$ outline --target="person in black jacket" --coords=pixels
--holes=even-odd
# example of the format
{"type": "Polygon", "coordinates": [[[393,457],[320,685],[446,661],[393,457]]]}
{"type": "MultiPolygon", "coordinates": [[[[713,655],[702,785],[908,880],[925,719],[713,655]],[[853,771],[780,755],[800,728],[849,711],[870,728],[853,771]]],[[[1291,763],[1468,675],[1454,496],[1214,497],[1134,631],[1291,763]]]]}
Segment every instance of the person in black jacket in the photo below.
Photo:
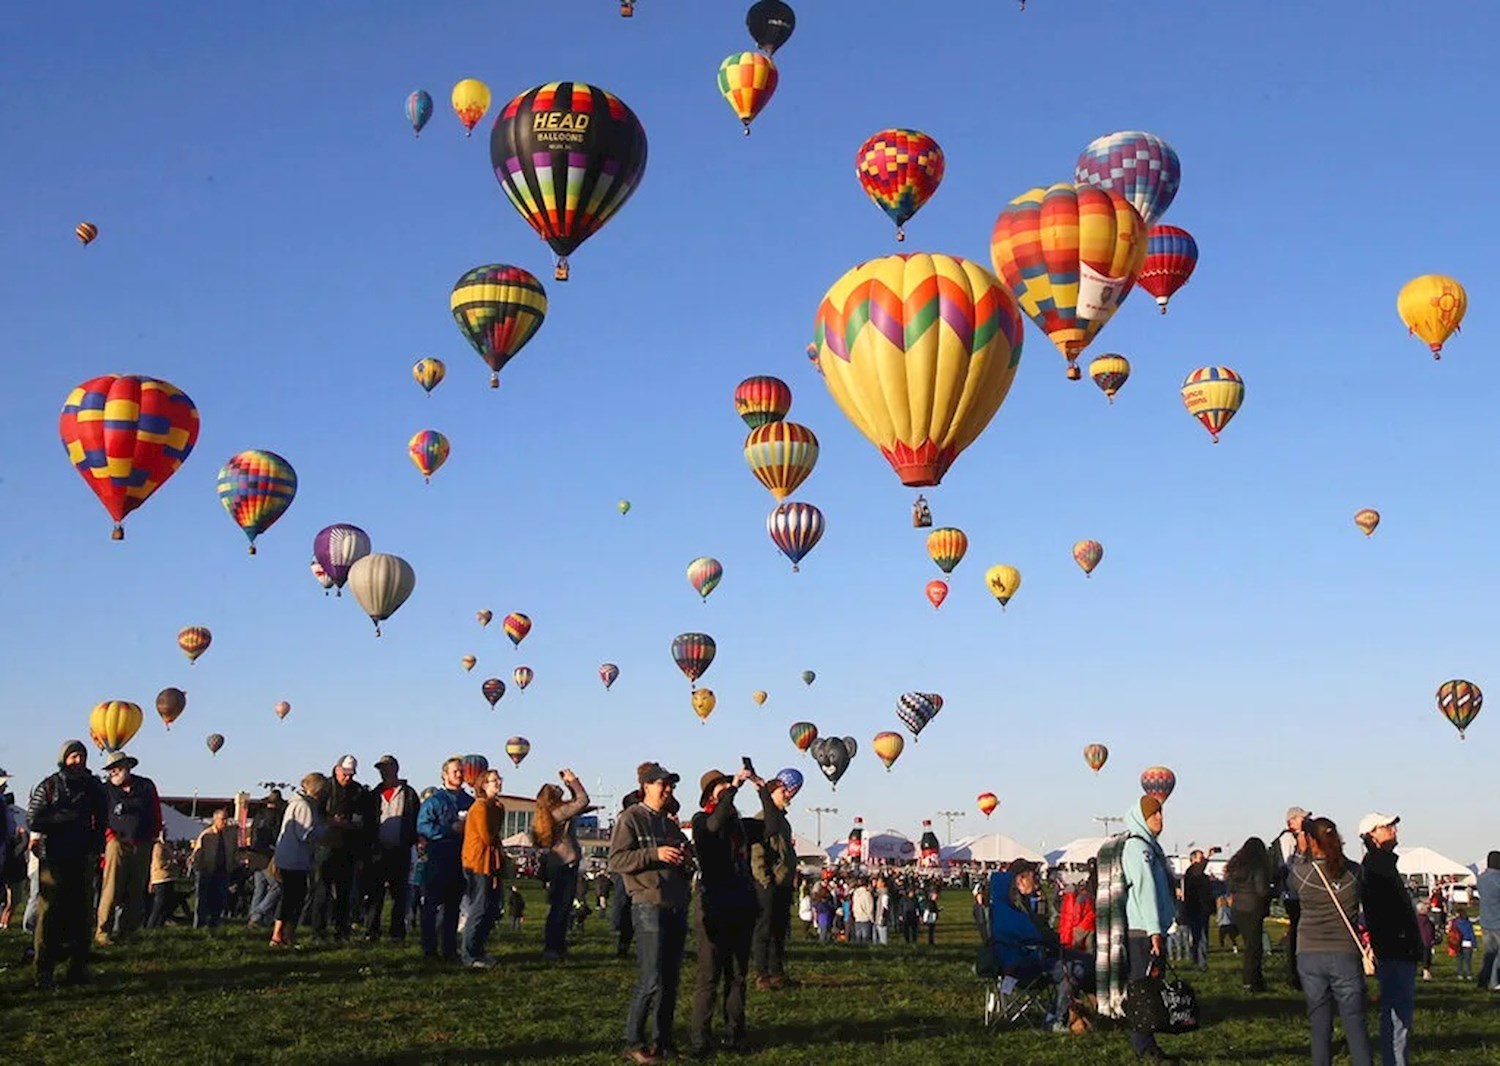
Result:
{"type": "Polygon", "coordinates": [[[334,938],[341,941],[347,939],[351,926],[357,865],[368,855],[369,839],[367,834],[368,792],[354,777],[357,772],[357,761],[353,755],[344,755],[333,767],[325,811],[329,830],[325,838],[326,856],[319,867],[319,886],[315,891],[314,934],[323,935],[331,919],[334,938]]]}
{"type": "Polygon", "coordinates": [[[1405,1066],[1409,1061],[1408,1045],[1414,1018],[1417,968],[1424,958],[1424,949],[1411,896],[1397,867],[1396,845],[1398,817],[1373,812],[1362,819],[1358,828],[1367,850],[1362,865],[1364,877],[1362,903],[1371,946],[1376,957],[1379,988],[1380,1039],[1384,1066],[1405,1066]]]}
{"type": "Polygon", "coordinates": [[[760,789],[764,803],[770,804],[764,782],[742,767],[733,778],[715,769],[701,776],[700,811],[692,817],[693,843],[700,871],[697,893],[697,962],[690,1026],[690,1054],[699,1057],[710,1052],[711,1026],[721,984],[726,1046],[737,1051],[744,1049],[746,982],[753,930],[757,914],[757,899],[750,867],[748,837],[734,806],[735,792],[747,780],[760,789]]]}
{"type": "Polygon", "coordinates": [[[81,984],[89,979],[87,964],[94,931],[94,885],[109,815],[108,798],[103,784],[86,771],[87,750],[81,741],[71,740],[63,745],[58,758],[58,772],[44,779],[31,794],[27,817],[28,829],[39,836],[39,904],[36,918],[34,955],[36,983],[43,990],[53,989],[55,964],[65,952],[70,962],[66,983],[81,984]]]}
{"type": "Polygon", "coordinates": [[[1183,914],[1190,933],[1192,958],[1198,969],[1207,971],[1209,947],[1208,941],[1209,925],[1216,908],[1212,879],[1207,872],[1208,855],[1202,850],[1193,850],[1190,855],[1190,864],[1183,876],[1183,914]]]}
{"type": "MultiPolygon", "coordinates": [[[[625,958],[630,952],[634,934],[632,920],[632,907],[630,898],[624,884],[623,874],[606,871],[612,882],[608,911],[609,928],[616,933],[616,958],[625,958]]],[[[622,801],[621,814],[642,801],[642,793],[638,788],[626,794],[622,801]]]]}
{"type": "Polygon", "coordinates": [[[1264,842],[1258,837],[1250,837],[1227,862],[1224,873],[1226,885],[1232,896],[1232,910],[1236,926],[1245,944],[1242,962],[1242,978],[1244,990],[1251,992],[1265,991],[1263,969],[1263,939],[1264,921],[1270,906],[1273,860],[1264,842]]]}
{"type": "Polygon", "coordinates": [[[365,869],[364,886],[368,900],[365,918],[365,939],[373,942],[379,939],[384,898],[389,894],[391,905],[389,934],[393,943],[402,944],[406,936],[408,907],[406,897],[409,881],[412,849],[417,841],[416,824],[420,801],[415,791],[399,775],[399,763],[395,756],[386,753],[374,764],[381,777],[380,783],[368,790],[366,825],[370,828],[372,849],[365,869]]]}

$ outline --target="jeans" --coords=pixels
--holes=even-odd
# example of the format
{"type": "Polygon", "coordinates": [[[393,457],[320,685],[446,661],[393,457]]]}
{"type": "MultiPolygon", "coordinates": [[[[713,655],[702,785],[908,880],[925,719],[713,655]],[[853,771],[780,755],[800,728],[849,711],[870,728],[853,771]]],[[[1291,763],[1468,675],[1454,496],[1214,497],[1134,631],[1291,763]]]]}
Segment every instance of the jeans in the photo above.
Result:
{"type": "Polygon", "coordinates": [[[1365,981],[1360,956],[1352,952],[1301,952],[1298,957],[1298,973],[1306,1001],[1311,1033],[1311,1066],[1332,1066],[1333,1017],[1336,1009],[1341,1018],[1349,1051],[1350,1066],[1372,1066],[1372,1052],[1364,1018],[1365,981]]]}
{"type": "Polygon", "coordinates": [[[220,924],[228,899],[229,878],[227,873],[208,873],[200,872],[197,876],[194,928],[214,928],[220,924]]]}
{"type": "Polygon", "coordinates": [[[460,954],[461,961],[466,965],[487,958],[487,941],[496,919],[498,908],[503,897],[497,883],[488,875],[476,873],[466,869],[464,873],[465,886],[462,904],[464,915],[464,929],[460,954]]]}
{"type": "Polygon", "coordinates": [[[265,925],[275,921],[283,891],[281,884],[269,876],[263,869],[253,874],[253,892],[248,920],[252,923],[265,925]]]}
{"type": "Polygon", "coordinates": [[[1461,980],[1473,980],[1473,946],[1459,946],[1456,962],[1457,977],[1461,980]]]}
{"type": "Polygon", "coordinates": [[[757,900],[758,912],[752,938],[752,961],[757,976],[765,978],[784,976],[785,945],[791,916],[792,890],[790,885],[777,886],[757,886],[757,900]]]}
{"type": "Polygon", "coordinates": [[[307,898],[309,886],[310,871],[281,869],[282,896],[278,908],[276,919],[285,924],[293,933],[298,924],[307,898]]]}
{"type": "Polygon", "coordinates": [[[1294,987],[1300,987],[1300,974],[1297,959],[1296,941],[1301,909],[1299,899],[1285,899],[1283,904],[1289,923],[1285,943],[1285,949],[1289,979],[1294,987]]]}
{"type": "Polygon", "coordinates": [[[1483,954],[1477,983],[1490,988],[1500,988],[1500,950],[1500,930],[1485,929],[1484,933],[1483,946],[1483,954]]]}
{"type": "Polygon", "coordinates": [[[407,890],[410,873],[410,847],[382,848],[365,868],[368,891],[368,901],[365,919],[365,935],[367,939],[379,939],[381,916],[386,896],[391,900],[390,938],[397,942],[404,941],[407,929],[407,890]]]}
{"type": "Polygon", "coordinates": [[[29,887],[28,900],[23,914],[22,925],[23,931],[27,933],[34,933],[36,925],[37,914],[40,898],[40,865],[32,869],[29,875],[29,887]]]}
{"type": "Polygon", "coordinates": [[[646,1048],[650,1042],[663,1047],[674,1047],[672,1029],[687,928],[687,911],[662,907],[650,903],[632,903],[632,917],[638,964],[638,979],[630,1004],[625,1027],[625,1042],[629,1048],[646,1048]],[[653,1020],[655,1040],[647,1042],[647,1016],[653,1020]]]}
{"type": "Polygon", "coordinates": [[[746,980],[750,954],[754,919],[751,913],[715,915],[711,921],[704,918],[701,895],[697,906],[698,920],[695,931],[697,961],[692,1001],[690,1044],[693,1049],[708,1049],[710,1041],[713,1017],[721,1002],[726,1040],[733,1046],[743,1042],[745,1026],[746,980]]]}
{"type": "Polygon", "coordinates": [[[1209,914],[1187,913],[1187,922],[1191,943],[1191,959],[1198,969],[1206,970],[1208,966],[1209,944],[1209,914]]]}
{"type": "Polygon", "coordinates": [[[1379,1028],[1383,1066],[1408,1066],[1410,1060],[1408,1046],[1414,1019],[1417,964],[1412,962],[1378,960],[1376,976],[1379,983],[1379,1028]]]}
{"type": "Polygon", "coordinates": [[[871,942],[872,936],[872,927],[873,923],[868,921],[857,921],[853,923],[853,942],[858,943],[867,943],[871,942]]]}
{"type": "Polygon", "coordinates": [[[1264,917],[1260,910],[1246,911],[1237,909],[1233,912],[1237,929],[1244,942],[1242,961],[1242,980],[1246,988],[1255,991],[1264,991],[1263,960],[1264,938],[1264,917]]]}
{"type": "Polygon", "coordinates": [[[151,908],[146,924],[146,928],[161,928],[165,926],[172,913],[176,903],[174,882],[165,881],[150,885],[151,908]]]}
{"type": "Polygon", "coordinates": [[[559,865],[550,868],[547,889],[549,906],[544,932],[544,954],[561,957],[566,951],[566,933],[570,922],[573,902],[576,896],[578,873],[577,865],[559,865]]]}
{"type": "Polygon", "coordinates": [[[874,943],[882,945],[888,945],[889,941],[889,929],[886,925],[880,924],[874,924],[873,929],[874,943]]]}
{"type": "MultiPolygon", "coordinates": [[[[1126,950],[1129,981],[1147,976],[1152,962],[1150,936],[1144,933],[1133,931],[1127,931],[1126,950]]],[[[1132,1030],[1129,1035],[1130,1044],[1137,1055],[1142,1055],[1158,1047],[1152,1032],[1132,1030]]]]}
{"type": "Polygon", "coordinates": [[[441,940],[441,953],[444,958],[454,958],[457,952],[459,910],[464,888],[461,871],[444,871],[439,875],[434,867],[429,866],[427,883],[423,887],[423,898],[421,916],[421,942],[424,955],[431,956],[437,954],[441,940]],[[442,911],[442,925],[438,924],[439,911],[442,911]]]}

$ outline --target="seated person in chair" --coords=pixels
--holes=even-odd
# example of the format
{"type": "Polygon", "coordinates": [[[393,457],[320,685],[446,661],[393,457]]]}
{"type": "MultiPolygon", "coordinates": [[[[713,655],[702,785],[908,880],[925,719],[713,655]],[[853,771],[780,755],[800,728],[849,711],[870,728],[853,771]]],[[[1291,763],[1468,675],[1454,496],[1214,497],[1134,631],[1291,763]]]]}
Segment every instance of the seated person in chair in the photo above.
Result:
{"type": "Polygon", "coordinates": [[[1056,932],[1035,908],[1038,868],[1031,861],[1019,860],[1010,864],[1009,870],[990,875],[990,906],[992,943],[1002,973],[1024,983],[1045,976],[1057,986],[1057,997],[1053,1017],[1056,1023],[1065,1024],[1069,1005],[1085,986],[1092,969],[1092,961],[1085,952],[1063,949],[1056,932]]]}

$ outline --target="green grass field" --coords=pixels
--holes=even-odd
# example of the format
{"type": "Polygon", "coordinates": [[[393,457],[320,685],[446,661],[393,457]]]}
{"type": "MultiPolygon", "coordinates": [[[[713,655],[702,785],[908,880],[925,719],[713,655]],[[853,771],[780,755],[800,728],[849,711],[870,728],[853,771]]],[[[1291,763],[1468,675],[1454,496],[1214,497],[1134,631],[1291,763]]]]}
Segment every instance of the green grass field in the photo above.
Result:
{"type": "MultiPolygon", "coordinates": [[[[453,1063],[473,1061],[574,1064],[620,1061],[622,1022],[634,975],[633,961],[614,958],[612,933],[596,915],[564,964],[544,964],[540,958],[541,898],[528,883],[528,919],[519,935],[500,928],[490,944],[501,965],[489,972],[471,972],[425,963],[416,948],[313,943],[293,953],[272,953],[263,934],[235,926],[212,936],[174,927],[96,954],[93,985],[44,995],[32,990],[30,968],[18,965],[26,939],[16,927],[0,933],[0,1015],[11,1062],[32,1064],[130,1061],[157,1063],[453,1063]]],[[[965,893],[948,892],[936,946],[872,948],[807,943],[796,929],[790,967],[802,986],[778,992],[750,992],[751,1062],[768,1064],[922,1064],[988,1062],[1050,1066],[1133,1062],[1124,1033],[1108,1028],[1080,1037],[1031,1032],[986,1032],[981,1025],[982,986],[970,973],[976,940],[965,893]]],[[[1169,1049],[1195,1063],[1306,1063],[1306,1025],[1301,996],[1273,977],[1271,992],[1251,997],[1240,994],[1235,956],[1215,951],[1208,974],[1189,974],[1202,1002],[1204,1026],[1193,1035],[1162,1040],[1169,1049]]],[[[1500,1063],[1500,1018],[1490,994],[1458,982],[1445,955],[1432,982],[1419,982],[1416,1062],[1440,1064],[1500,1063]]],[[[692,964],[690,944],[678,1014],[678,1042],[684,1042],[692,964]]]]}

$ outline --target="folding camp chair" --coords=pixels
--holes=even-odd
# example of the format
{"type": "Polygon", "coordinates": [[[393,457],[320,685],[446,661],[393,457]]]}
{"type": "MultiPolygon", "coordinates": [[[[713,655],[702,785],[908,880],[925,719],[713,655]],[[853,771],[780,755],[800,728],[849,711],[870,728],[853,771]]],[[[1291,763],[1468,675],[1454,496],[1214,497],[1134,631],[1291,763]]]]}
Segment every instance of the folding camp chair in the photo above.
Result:
{"type": "Polygon", "coordinates": [[[1056,996],[1055,987],[1047,973],[1040,973],[1021,979],[1002,973],[987,984],[984,1005],[983,1020],[986,1028],[1007,1028],[1024,1027],[1034,1029],[1046,1029],[1051,1023],[1051,1013],[1056,996]]]}

